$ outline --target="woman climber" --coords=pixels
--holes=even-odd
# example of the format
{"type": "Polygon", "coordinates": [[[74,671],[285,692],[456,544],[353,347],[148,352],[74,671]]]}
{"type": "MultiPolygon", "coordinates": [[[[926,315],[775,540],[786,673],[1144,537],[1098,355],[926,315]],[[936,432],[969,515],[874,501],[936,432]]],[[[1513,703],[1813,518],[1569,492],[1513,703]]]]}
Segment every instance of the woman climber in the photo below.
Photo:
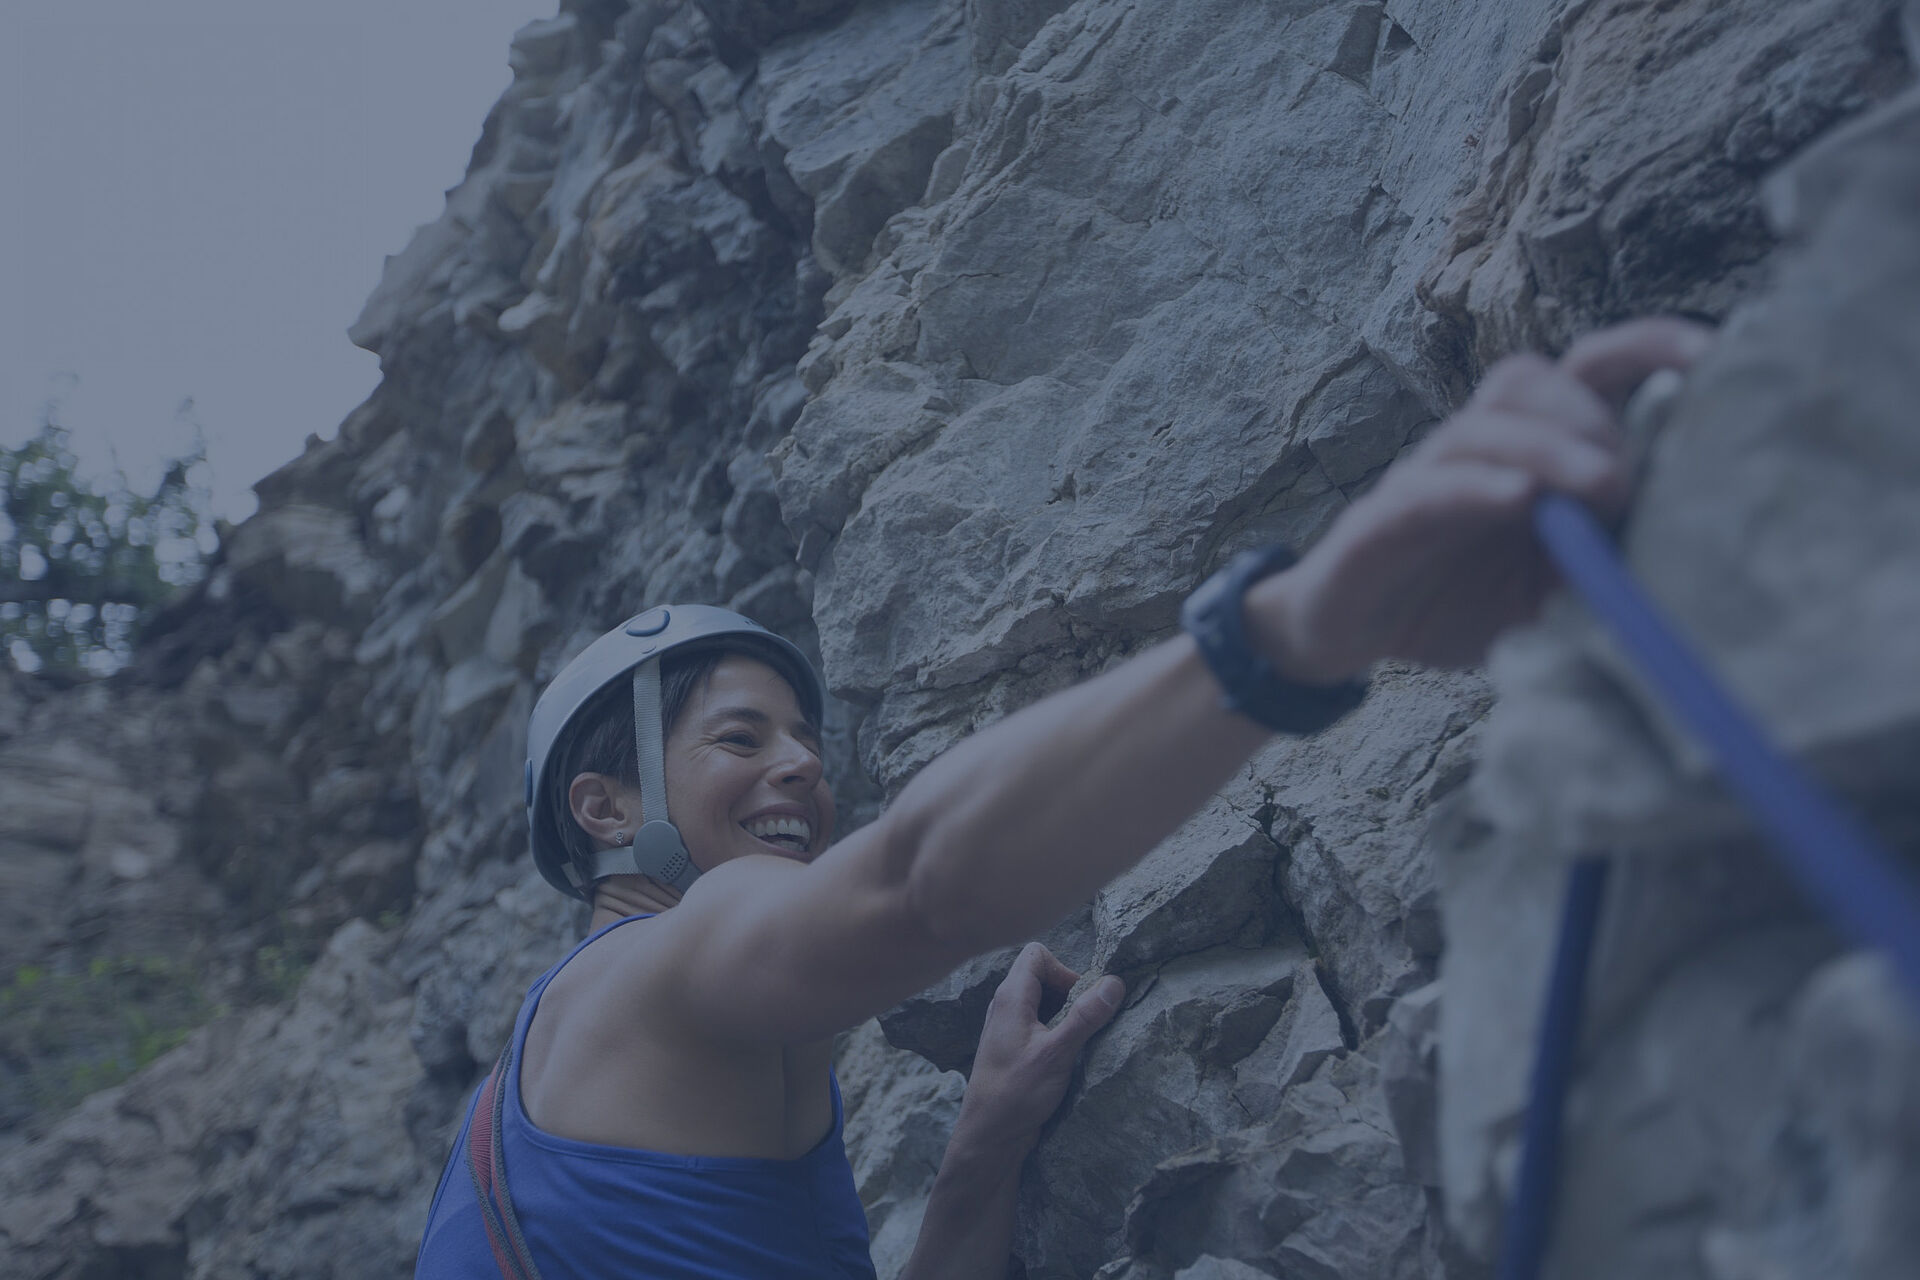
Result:
{"type": "MultiPolygon", "coordinates": [[[[497,1071],[477,1093],[435,1196],[416,1270],[419,1276],[871,1277],[865,1222],[841,1141],[841,1105],[830,1067],[833,1037],[938,980],[967,958],[1039,934],[1154,847],[1226,781],[1273,732],[1313,732],[1358,703],[1370,664],[1391,657],[1450,668],[1479,662],[1496,634],[1534,615],[1554,581],[1528,523],[1532,499],[1552,488],[1616,515],[1630,489],[1615,410],[1648,372],[1688,366],[1709,344],[1706,332],[1676,320],[1642,320],[1584,338],[1557,362],[1524,355],[1496,364],[1470,401],[1349,506],[1298,563],[1280,550],[1242,555],[1188,599],[1182,635],[974,735],[923,769],[881,817],[838,842],[818,744],[821,683],[795,647],[734,614],[693,605],[649,609],[594,643],[554,679],[535,709],[529,734],[528,809],[534,858],[551,883],[593,904],[589,937],[532,987],[497,1071]]],[[[1118,979],[1095,982],[1052,1028],[1040,1017],[1079,977],[1033,943],[996,994],[906,1277],[1001,1277],[1006,1267],[1020,1165],[1063,1097],[1077,1052],[1120,1006],[1118,979]]]]}

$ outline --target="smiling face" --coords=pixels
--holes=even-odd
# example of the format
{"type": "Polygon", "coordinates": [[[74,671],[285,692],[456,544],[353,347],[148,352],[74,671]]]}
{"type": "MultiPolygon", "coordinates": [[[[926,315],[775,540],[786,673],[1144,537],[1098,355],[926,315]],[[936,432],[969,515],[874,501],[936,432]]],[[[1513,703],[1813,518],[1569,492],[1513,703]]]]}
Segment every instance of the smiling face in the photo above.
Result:
{"type": "Polygon", "coordinates": [[[693,690],[665,742],[669,816],[681,833],[696,866],[703,871],[748,853],[768,854],[810,861],[826,848],[832,837],[836,810],[824,774],[817,728],[806,721],[792,687],[769,666],[750,657],[728,656],[693,690]]]}

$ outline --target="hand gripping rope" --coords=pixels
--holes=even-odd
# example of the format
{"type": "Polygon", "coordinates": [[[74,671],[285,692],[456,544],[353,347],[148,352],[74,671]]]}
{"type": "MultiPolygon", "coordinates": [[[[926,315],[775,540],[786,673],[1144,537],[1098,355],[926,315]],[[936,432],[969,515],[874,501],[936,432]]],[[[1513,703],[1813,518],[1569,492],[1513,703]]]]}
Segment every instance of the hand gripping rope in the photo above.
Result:
{"type": "MultiPolygon", "coordinates": [[[[1920,1005],[1920,897],[1888,851],[1772,747],[1661,617],[1632,580],[1602,529],[1583,505],[1556,493],[1541,498],[1534,509],[1534,528],[1563,576],[1607,624],[1669,706],[1705,744],[1729,786],[1759,816],[1776,854],[1808,895],[1845,931],[1863,945],[1883,950],[1920,1005]]],[[[1540,1272],[1550,1232],[1558,1168],[1562,1109],[1577,1044],[1588,962],[1606,877],[1605,862],[1586,858],[1571,871],[1530,1088],[1519,1180],[1507,1217],[1499,1280],[1533,1280],[1540,1272]]]]}

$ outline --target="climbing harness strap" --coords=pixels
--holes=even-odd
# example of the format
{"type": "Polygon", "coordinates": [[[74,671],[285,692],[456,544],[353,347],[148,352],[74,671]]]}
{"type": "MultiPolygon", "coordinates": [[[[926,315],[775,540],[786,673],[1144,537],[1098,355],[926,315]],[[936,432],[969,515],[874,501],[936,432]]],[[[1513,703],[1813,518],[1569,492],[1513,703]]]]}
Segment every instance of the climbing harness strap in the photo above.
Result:
{"type": "Polygon", "coordinates": [[[540,1273],[528,1249],[513,1205],[506,1177],[502,1136],[505,1096],[513,1047],[512,1037],[484,1082],[474,1109],[467,1140],[467,1162],[482,1214],[490,1249],[504,1280],[540,1280],[540,1273]]]}
{"type": "MultiPolygon", "coordinates": [[[[1920,899],[1887,850],[1770,745],[1636,587],[1600,525],[1582,505],[1563,494],[1541,497],[1534,510],[1535,529],[1563,576],[1607,623],[1646,677],[1677,715],[1705,744],[1730,787],[1759,815],[1782,862],[1814,900],[1859,942],[1886,951],[1916,1000],[1920,1002],[1920,899]]],[[[1563,1103],[1572,1071],[1588,963],[1605,881],[1604,863],[1587,859],[1573,868],[1534,1068],[1519,1183],[1508,1215],[1499,1280],[1531,1280],[1538,1275],[1550,1233],[1563,1103]]]]}

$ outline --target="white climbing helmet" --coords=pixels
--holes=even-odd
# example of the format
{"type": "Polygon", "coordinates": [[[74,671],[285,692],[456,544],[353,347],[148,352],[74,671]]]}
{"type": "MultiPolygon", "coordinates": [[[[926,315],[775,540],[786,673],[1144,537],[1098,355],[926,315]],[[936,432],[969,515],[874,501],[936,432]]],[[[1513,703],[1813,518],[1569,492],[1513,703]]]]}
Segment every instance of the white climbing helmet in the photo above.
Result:
{"type": "Polygon", "coordinates": [[[825,700],[819,676],[797,646],[738,613],[707,605],[672,605],[647,609],[594,641],[550,682],[533,709],[529,725],[525,794],[531,852],[543,877],[559,891],[591,901],[593,882],[604,875],[640,872],[684,892],[699,875],[667,810],[664,777],[664,726],[661,711],[660,661],[670,652],[723,640],[760,655],[793,686],[804,714],[817,723],[825,700]],[[629,846],[603,850],[584,862],[569,855],[559,824],[571,819],[549,801],[548,773],[578,713],[602,690],[631,674],[641,799],[645,819],[629,846]]]}

